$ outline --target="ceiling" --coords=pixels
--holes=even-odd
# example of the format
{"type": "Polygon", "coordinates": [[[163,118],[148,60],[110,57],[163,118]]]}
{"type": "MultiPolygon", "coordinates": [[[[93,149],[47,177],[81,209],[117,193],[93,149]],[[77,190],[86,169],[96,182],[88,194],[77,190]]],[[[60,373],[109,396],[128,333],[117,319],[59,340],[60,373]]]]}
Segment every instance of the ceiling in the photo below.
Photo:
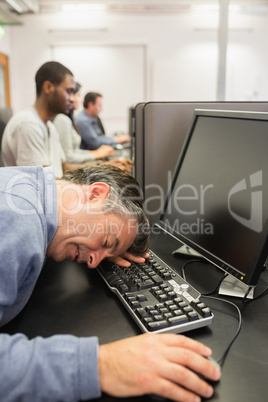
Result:
{"type": "MultiPolygon", "coordinates": [[[[178,14],[186,12],[190,10],[192,6],[201,5],[219,5],[220,0],[39,0],[40,13],[52,13],[60,11],[63,4],[92,4],[105,5],[107,13],[132,14],[150,15],[161,14],[178,14]]],[[[249,11],[249,8],[254,9],[258,8],[259,11],[264,10],[268,7],[268,0],[229,0],[229,4],[238,5],[249,11]]]]}
{"type": "MultiPolygon", "coordinates": [[[[186,13],[196,6],[214,7],[218,7],[221,1],[228,1],[228,0],[0,0],[0,24],[14,24],[21,23],[21,19],[18,17],[18,13],[14,12],[14,5],[12,8],[11,4],[19,3],[19,7],[30,8],[36,14],[51,14],[61,12],[63,5],[74,5],[78,7],[82,5],[89,7],[90,5],[96,12],[96,7],[104,7],[106,13],[110,14],[133,15],[176,15],[186,13]]],[[[229,0],[230,7],[237,6],[241,7],[241,11],[250,14],[263,14],[268,15],[268,0],[229,0]]],[[[92,12],[92,10],[84,11],[86,12],[92,12]]]]}

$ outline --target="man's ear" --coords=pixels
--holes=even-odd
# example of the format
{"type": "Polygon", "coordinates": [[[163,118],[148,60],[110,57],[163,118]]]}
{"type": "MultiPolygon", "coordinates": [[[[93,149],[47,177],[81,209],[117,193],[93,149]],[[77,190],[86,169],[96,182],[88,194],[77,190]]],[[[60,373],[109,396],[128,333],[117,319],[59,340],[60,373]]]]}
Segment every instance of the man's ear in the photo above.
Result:
{"type": "Polygon", "coordinates": [[[84,200],[85,202],[90,201],[92,202],[105,199],[108,196],[109,192],[109,186],[105,183],[101,182],[97,182],[88,186],[86,185],[83,190],[84,192],[84,200]]]}
{"type": "Polygon", "coordinates": [[[55,87],[51,82],[47,80],[47,82],[46,80],[43,84],[42,90],[43,88],[43,92],[47,95],[52,94],[50,93],[54,92],[55,87]]]}

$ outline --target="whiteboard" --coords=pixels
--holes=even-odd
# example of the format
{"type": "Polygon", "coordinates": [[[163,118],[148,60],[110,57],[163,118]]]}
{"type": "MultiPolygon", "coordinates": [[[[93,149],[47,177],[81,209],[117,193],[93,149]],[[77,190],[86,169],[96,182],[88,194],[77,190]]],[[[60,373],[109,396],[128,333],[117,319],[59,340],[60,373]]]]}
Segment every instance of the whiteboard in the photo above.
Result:
{"type": "Polygon", "coordinates": [[[82,96],[91,91],[98,92],[103,95],[103,110],[100,116],[103,122],[108,135],[116,131],[128,132],[128,112],[130,107],[136,104],[144,99],[146,86],[145,79],[145,50],[143,45],[58,45],[51,46],[52,59],[60,62],[70,69],[74,75],[75,79],[82,85],[82,96]]]}

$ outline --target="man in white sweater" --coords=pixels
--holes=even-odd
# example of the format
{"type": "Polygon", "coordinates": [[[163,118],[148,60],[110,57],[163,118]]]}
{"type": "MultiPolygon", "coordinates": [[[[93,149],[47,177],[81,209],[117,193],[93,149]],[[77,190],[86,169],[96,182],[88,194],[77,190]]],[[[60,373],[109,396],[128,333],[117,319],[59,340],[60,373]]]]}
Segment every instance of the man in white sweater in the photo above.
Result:
{"type": "MultiPolygon", "coordinates": [[[[62,64],[54,61],[50,61],[42,65],[38,70],[35,77],[36,89],[36,99],[34,105],[29,107],[13,116],[9,121],[5,128],[2,139],[1,156],[3,166],[32,166],[36,165],[49,166],[53,166],[57,178],[61,178],[65,171],[78,167],[78,164],[70,163],[66,160],[66,156],[62,148],[58,132],[51,120],[59,113],[67,113],[72,108],[75,83],[72,72],[62,64]]],[[[112,150],[105,147],[92,152],[88,152],[88,161],[103,158],[110,154],[112,150]]],[[[121,161],[119,167],[123,167],[121,161]]]]}

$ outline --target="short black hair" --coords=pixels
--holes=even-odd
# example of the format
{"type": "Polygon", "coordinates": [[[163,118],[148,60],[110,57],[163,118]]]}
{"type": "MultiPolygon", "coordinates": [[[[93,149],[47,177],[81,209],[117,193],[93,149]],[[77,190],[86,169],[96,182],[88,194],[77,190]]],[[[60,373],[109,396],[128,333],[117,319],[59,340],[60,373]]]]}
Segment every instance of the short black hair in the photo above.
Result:
{"type": "Polygon", "coordinates": [[[100,93],[96,92],[89,92],[85,95],[83,104],[84,108],[87,108],[89,103],[92,102],[94,105],[96,101],[96,100],[98,97],[102,97],[102,95],[100,93]]]}
{"type": "Polygon", "coordinates": [[[75,84],[74,94],[76,94],[81,88],[81,84],[80,83],[76,81],[75,84]]]}
{"type": "Polygon", "coordinates": [[[58,62],[54,61],[49,61],[42,65],[38,70],[35,76],[36,90],[36,94],[40,96],[42,89],[42,87],[45,81],[49,81],[54,85],[60,85],[61,83],[64,79],[66,75],[70,75],[73,76],[73,73],[66,67],[62,64],[58,62]]]}

